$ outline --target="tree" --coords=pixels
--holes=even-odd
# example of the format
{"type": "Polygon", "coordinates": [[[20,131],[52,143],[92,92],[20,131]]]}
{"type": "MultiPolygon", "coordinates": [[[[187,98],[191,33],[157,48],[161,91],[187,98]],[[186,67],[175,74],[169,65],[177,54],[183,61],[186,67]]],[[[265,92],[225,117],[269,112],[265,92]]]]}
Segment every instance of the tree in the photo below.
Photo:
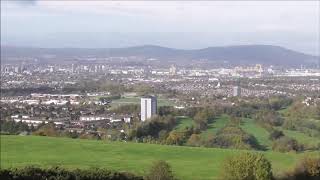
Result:
{"type": "Polygon", "coordinates": [[[46,136],[52,136],[54,137],[59,136],[59,132],[55,126],[55,124],[53,123],[50,123],[46,124],[40,127],[37,131],[33,132],[33,135],[46,136]]]}
{"type": "Polygon", "coordinates": [[[272,150],[282,152],[296,151],[300,151],[303,150],[303,146],[298,143],[297,140],[294,139],[286,136],[283,136],[273,142],[272,149],[272,150]]]}
{"type": "Polygon", "coordinates": [[[226,159],[223,164],[222,169],[222,178],[220,179],[231,180],[271,180],[272,178],[271,164],[262,154],[250,153],[246,153],[248,152],[237,155],[236,155],[226,159]]]}
{"type": "Polygon", "coordinates": [[[200,146],[201,144],[201,138],[199,134],[192,134],[188,140],[187,143],[187,145],[192,146],[200,146]]]}
{"type": "Polygon", "coordinates": [[[270,141],[271,140],[275,140],[280,138],[284,136],[283,132],[279,130],[272,130],[272,131],[269,136],[270,141]]]}
{"type": "Polygon", "coordinates": [[[253,135],[249,134],[245,131],[239,126],[238,122],[230,121],[227,125],[219,130],[212,139],[208,139],[206,143],[205,142],[206,146],[213,147],[229,148],[242,149],[261,149],[264,147],[261,147],[257,140],[253,135]]]}
{"type": "Polygon", "coordinates": [[[265,124],[273,126],[281,126],[283,124],[283,120],[278,112],[271,110],[260,110],[256,115],[255,120],[260,123],[263,124],[265,124]]]}
{"type": "Polygon", "coordinates": [[[320,178],[320,157],[305,157],[297,163],[293,171],[286,172],[282,177],[281,177],[277,179],[284,180],[296,180],[300,179],[313,180],[319,180],[320,178]]]}
{"type": "Polygon", "coordinates": [[[304,172],[304,174],[308,177],[320,178],[320,159],[319,157],[317,158],[306,157],[299,162],[301,163],[298,163],[295,169],[296,169],[296,172],[301,171],[299,172],[304,172]]]}
{"type": "Polygon", "coordinates": [[[182,145],[184,142],[185,136],[184,132],[179,132],[175,130],[174,130],[170,132],[166,140],[166,144],[173,145],[182,145]]]}
{"type": "Polygon", "coordinates": [[[196,127],[196,129],[202,130],[206,130],[207,129],[208,121],[208,114],[207,116],[206,112],[202,111],[198,112],[197,112],[194,117],[194,119],[193,117],[196,127]]]}
{"type": "Polygon", "coordinates": [[[136,126],[134,130],[131,130],[131,131],[129,135],[129,139],[140,138],[150,136],[153,138],[158,138],[159,136],[159,132],[163,130],[168,131],[170,131],[175,127],[176,123],[176,118],[172,116],[168,115],[170,116],[157,116],[153,117],[150,121],[143,122],[136,126]]]}
{"type": "Polygon", "coordinates": [[[292,104],[293,100],[292,99],[285,96],[279,96],[277,97],[273,97],[269,99],[269,104],[270,108],[276,111],[280,110],[286,107],[287,107],[292,104]]]}
{"type": "Polygon", "coordinates": [[[173,180],[174,178],[174,176],[170,166],[166,161],[160,160],[155,162],[154,162],[150,169],[148,174],[146,176],[146,180],[173,180]]]}

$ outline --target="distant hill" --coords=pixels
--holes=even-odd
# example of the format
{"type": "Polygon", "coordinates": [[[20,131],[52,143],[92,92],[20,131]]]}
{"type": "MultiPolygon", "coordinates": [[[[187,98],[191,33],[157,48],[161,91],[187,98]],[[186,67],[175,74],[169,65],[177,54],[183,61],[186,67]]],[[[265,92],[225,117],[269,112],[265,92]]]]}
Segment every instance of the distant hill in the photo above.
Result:
{"type": "Polygon", "coordinates": [[[236,46],[214,47],[210,47],[202,49],[190,50],[175,49],[171,48],[149,45],[141,46],[123,48],[37,48],[23,47],[1,46],[1,58],[6,59],[10,57],[42,57],[50,55],[56,57],[62,58],[83,57],[123,57],[134,56],[144,58],[154,58],[163,61],[171,61],[194,60],[204,59],[215,62],[227,62],[231,64],[260,64],[273,65],[292,66],[309,65],[316,64],[319,59],[319,57],[298,52],[277,46],[265,45],[246,45],[236,46]]]}

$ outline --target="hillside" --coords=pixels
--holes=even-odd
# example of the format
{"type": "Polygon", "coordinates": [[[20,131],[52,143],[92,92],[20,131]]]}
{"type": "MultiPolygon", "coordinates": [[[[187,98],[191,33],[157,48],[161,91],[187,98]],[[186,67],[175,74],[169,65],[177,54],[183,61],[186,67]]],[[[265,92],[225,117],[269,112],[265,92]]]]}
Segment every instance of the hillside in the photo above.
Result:
{"type": "MultiPolygon", "coordinates": [[[[269,138],[269,132],[258,124],[253,121],[255,120],[248,118],[243,118],[240,127],[247,133],[252,135],[257,139],[258,143],[268,151],[272,151],[272,142],[269,138]]],[[[201,133],[201,137],[205,140],[209,136],[214,136],[220,130],[229,122],[230,118],[228,115],[224,114],[223,115],[218,117],[213,121],[208,124],[208,126],[207,130],[206,130],[201,133]]],[[[286,136],[296,139],[299,143],[304,145],[307,146],[316,146],[320,141],[317,137],[311,137],[303,133],[297,131],[289,130],[284,129],[280,127],[277,127],[277,129],[283,131],[286,136]]],[[[178,130],[184,130],[186,126],[187,127],[191,127],[193,125],[193,121],[192,118],[188,117],[180,117],[176,128],[178,130]]]]}
{"type": "MultiPolygon", "coordinates": [[[[116,142],[108,142],[88,140],[32,136],[1,136],[1,167],[12,167],[30,165],[37,165],[48,166],[61,165],[67,168],[78,168],[101,167],[117,170],[127,171],[142,174],[148,169],[154,160],[166,160],[171,164],[175,173],[179,178],[188,180],[196,180],[218,179],[219,168],[223,160],[227,157],[234,154],[242,152],[238,150],[233,150],[209,148],[198,148],[175,146],[167,146],[163,145],[116,142]]],[[[272,162],[273,170],[276,173],[292,167],[297,160],[303,156],[303,154],[268,152],[264,152],[267,158],[272,162]]]]}
{"type": "Polygon", "coordinates": [[[19,47],[1,46],[1,58],[5,60],[9,58],[26,57],[42,58],[47,57],[51,57],[71,59],[75,57],[126,57],[133,56],[145,59],[154,58],[163,61],[175,61],[196,60],[205,59],[212,62],[222,63],[225,62],[232,64],[258,64],[290,66],[300,66],[301,64],[308,65],[312,65],[316,64],[319,57],[309,55],[287,49],[279,46],[261,45],[248,45],[236,46],[214,47],[210,47],[202,49],[190,50],[175,49],[164,47],[149,45],[141,46],[125,48],[102,48],[98,49],[70,48],[41,48],[19,47]]]}

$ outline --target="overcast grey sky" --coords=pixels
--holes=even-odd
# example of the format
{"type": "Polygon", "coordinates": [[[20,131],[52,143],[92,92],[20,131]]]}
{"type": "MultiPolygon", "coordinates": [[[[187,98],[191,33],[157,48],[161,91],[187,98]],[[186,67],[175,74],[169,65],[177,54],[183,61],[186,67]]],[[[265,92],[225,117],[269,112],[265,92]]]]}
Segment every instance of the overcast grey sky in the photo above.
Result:
{"type": "Polygon", "coordinates": [[[320,26],[319,22],[320,6],[319,1],[309,1],[305,2],[293,1],[259,1],[204,1],[200,2],[184,1],[171,2],[167,1],[78,1],[45,1],[37,0],[25,1],[1,1],[1,44],[7,45],[49,47],[119,47],[151,44],[177,48],[183,48],[192,49],[213,46],[238,45],[245,44],[264,44],[277,45],[307,53],[319,55],[320,26]]]}

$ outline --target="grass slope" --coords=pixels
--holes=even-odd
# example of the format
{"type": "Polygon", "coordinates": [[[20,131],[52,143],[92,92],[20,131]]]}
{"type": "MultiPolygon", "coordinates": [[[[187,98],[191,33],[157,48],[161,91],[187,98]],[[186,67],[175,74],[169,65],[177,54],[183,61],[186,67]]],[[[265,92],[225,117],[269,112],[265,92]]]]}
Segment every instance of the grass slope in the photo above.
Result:
{"type": "Polygon", "coordinates": [[[272,145],[272,141],[270,140],[269,139],[269,132],[265,129],[260,126],[256,123],[255,123],[253,119],[245,118],[243,118],[240,126],[243,130],[252,135],[256,138],[260,145],[264,146],[265,147],[270,150],[272,145]]]}
{"type": "MultiPolygon", "coordinates": [[[[108,142],[88,140],[32,136],[3,136],[1,138],[1,167],[12,167],[29,165],[31,164],[45,166],[61,165],[67,168],[78,168],[101,167],[117,170],[129,171],[134,173],[143,174],[150,166],[153,161],[162,159],[168,161],[172,166],[175,173],[180,179],[191,180],[207,180],[218,179],[219,168],[223,160],[228,156],[242,152],[238,150],[233,150],[209,148],[199,148],[175,146],[169,146],[150,144],[127,143],[119,142],[108,142]]],[[[266,157],[271,161],[275,172],[285,170],[293,166],[294,164],[302,155],[287,153],[265,152],[266,157]]]]}
{"type": "Polygon", "coordinates": [[[288,130],[287,130],[283,128],[278,128],[278,129],[283,131],[286,136],[291,137],[297,140],[298,142],[307,146],[315,146],[319,144],[320,143],[320,139],[316,137],[311,137],[303,133],[298,131],[288,130]]]}
{"type": "Polygon", "coordinates": [[[176,127],[174,128],[179,131],[179,130],[183,130],[187,127],[191,127],[194,123],[193,124],[193,119],[189,117],[182,116],[178,116],[177,118],[177,122],[178,122],[176,127]]]}
{"type": "Polygon", "coordinates": [[[219,129],[223,128],[229,121],[229,116],[227,115],[222,115],[216,119],[212,122],[208,124],[208,126],[207,130],[201,133],[201,137],[205,139],[210,135],[213,135],[217,133],[219,129]]]}

